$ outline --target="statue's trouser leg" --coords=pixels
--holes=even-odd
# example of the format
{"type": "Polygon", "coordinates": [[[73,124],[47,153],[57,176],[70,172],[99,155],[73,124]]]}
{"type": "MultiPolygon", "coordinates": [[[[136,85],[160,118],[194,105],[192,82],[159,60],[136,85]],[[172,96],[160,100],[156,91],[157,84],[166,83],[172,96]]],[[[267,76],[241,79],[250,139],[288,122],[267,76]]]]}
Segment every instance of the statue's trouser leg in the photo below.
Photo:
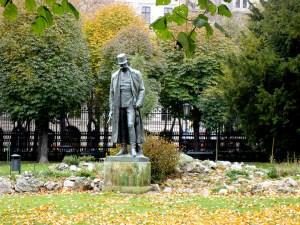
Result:
{"type": "Polygon", "coordinates": [[[136,133],[134,123],[135,125],[135,109],[132,107],[128,107],[127,110],[127,120],[128,126],[129,140],[131,147],[131,155],[134,156],[136,155],[136,133]]]}
{"type": "Polygon", "coordinates": [[[127,130],[127,109],[125,108],[120,108],[119,111],[120,112],[119,117],[119,129],[118,140],[121,146],[120,150],[119,151],[116,155],[120,155],[127,154],[127,141],[128,137],[127,130]]]}
{"type": "Polygon", "coordinates": [[[138,153],[136,153],[140,156],[143,156],[143,153],[142,144],[137,144],[137,149],[138,153]]]}
{"type": "Polygon", "coordinates": [[[119,156],[117,155],[122,155],[127,153],[127,144],[126,143],[122,143],[121,145],[121,149],[119,151],[116,155],[119,156]]]}

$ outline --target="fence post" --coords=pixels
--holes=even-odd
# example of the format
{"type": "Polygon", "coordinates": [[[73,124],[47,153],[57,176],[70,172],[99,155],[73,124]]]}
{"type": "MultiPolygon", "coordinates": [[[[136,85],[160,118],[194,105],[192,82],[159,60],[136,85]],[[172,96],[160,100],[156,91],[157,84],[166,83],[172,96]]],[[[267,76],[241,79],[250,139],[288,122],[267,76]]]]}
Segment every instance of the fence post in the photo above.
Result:
{"type": "Polygon", "coordinates": [[[9,165],[10,161],[10,144],[8,144],[7,147],[7,162],[9,165]]]}

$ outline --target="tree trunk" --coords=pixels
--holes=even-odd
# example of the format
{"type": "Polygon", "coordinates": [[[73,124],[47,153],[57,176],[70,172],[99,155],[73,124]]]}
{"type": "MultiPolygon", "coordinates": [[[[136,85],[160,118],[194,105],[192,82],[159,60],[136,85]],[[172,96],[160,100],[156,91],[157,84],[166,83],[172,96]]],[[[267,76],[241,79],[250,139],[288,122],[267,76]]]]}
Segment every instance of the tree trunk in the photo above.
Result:
{"type": "Polygon", "coordinates": [[[48,160],[48,121],[47,119],[43,119],[38,121],[39,132],[38,137],[39,135],[38,142],[38,162],[41,163],[46,163],[50,162],[48,160]]]}
{"type": "Polygon", "coordinates": [[[271,153],[270,162],[273,163],[274,161],[274,151],[275,141],[275,137],[273,137],[272,142],[272,146],[271,153]]]}

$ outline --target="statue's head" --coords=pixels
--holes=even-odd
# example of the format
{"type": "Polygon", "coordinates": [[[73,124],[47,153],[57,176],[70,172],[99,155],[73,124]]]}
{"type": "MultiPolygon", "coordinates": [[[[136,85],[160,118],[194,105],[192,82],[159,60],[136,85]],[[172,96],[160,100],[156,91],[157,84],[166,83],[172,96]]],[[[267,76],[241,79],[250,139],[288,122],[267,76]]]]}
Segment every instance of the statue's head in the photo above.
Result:
{"type": "Polygon", "coordinates": [[[128,64],[127,57],[125,53],[120,53],[122,54],[118,54],[117,57],[117,64],[120,65],[121,68],[128,68],[128,64]]]}

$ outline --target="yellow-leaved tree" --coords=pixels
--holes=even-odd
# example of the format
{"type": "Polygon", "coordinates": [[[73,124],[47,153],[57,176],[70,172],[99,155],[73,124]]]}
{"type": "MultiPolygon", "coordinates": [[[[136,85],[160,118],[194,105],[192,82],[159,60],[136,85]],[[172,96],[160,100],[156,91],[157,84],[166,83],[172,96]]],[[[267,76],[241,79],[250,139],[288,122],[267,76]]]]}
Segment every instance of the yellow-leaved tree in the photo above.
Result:
{"type": "Polygon", "coordinates": [[[139,16],[135,14],[134,10],[129,6],[125,4],[117,3],[112,4],[108,5],[102,7],[96,12],[94,16],[86,19],[83,24],[83,29],[86,35],[91,54],[92,69],[94,76],[97,76],[99,71],[101,60],[102,58],[100,49],[109,41],[113,39],[117,35],[119,31],[129,26],[134,25],[146,29],[145,24],[139,16]]]}

